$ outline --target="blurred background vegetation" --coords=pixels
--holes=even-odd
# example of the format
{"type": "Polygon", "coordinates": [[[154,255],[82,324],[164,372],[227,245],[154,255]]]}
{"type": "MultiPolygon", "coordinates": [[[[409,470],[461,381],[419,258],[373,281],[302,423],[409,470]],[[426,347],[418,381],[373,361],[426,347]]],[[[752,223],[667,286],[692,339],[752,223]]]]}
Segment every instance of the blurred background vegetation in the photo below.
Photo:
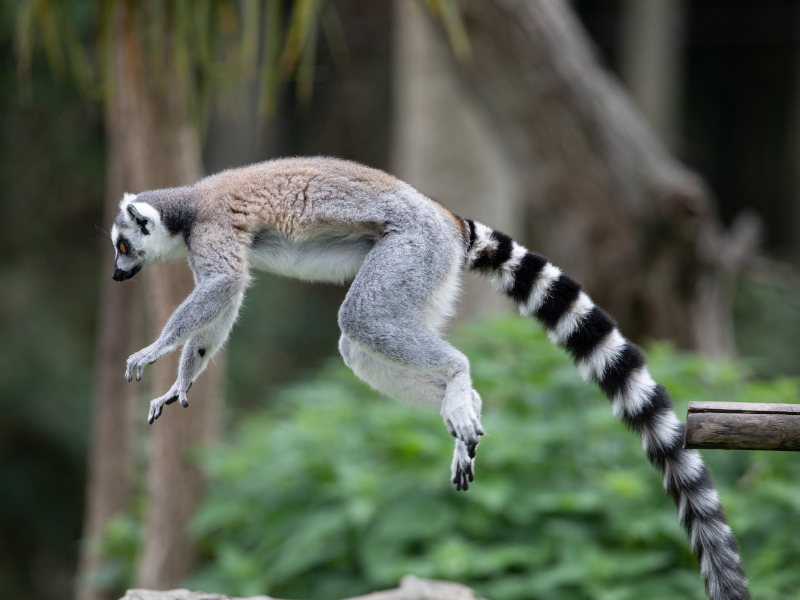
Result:
{"type": "MultiPolygon", "coordinates": [[[[213,483],[190,528],[203,556],[187,581],[190,587],[246,596],[267,592],[276,597],[333,600],[391,587],[405,574],[465,582],[482,597],[504,600],[531,598],[575,599],[704,598],[702,583],[669,499],[636,441],[612,415],[600,391],[586,386],[567,357],[552,345],[536,324],[513,317],[497,317],[460,327],[454,342],[472,358],[474,381],[491,401],[482,418],[490,434],[482,440],[477,478],[467,494],[454,494],[447,480],[452,441],[441,435],[438,415],[409,407],[377,395],[334,359],[310,380],[288,386],[271,402],[234,427],[223,446],[199,456],[213,483]]],[[[731,523],[740,540],[754,597],[773,600],[793,597],[800,584],[800,550],[794,526],[800,506],[796,493],[800,464],[790,452],[708,452],[708,459],[731,523]]],[[[670,389],[682,414],[690,400],[796,402],[800,381],[790,378],[758,380],[744,363],[676,352],[669,343],[651,345],[647,355],[654,377],[670,389]]],[[[108,574],[131,585],[142,532],[139,520],[128,515],[114,520],[104,540],[108,574]]]]}
{"type": "MultiPolygon", "coordinates": [[[[703,587],[671,505],[636,441],[611,414],[599,391],[585,386],[571,363],[534,324],[505,316],[460,329],[455,342],[471,357],[475,384],[491,402],[482,417],[490,434],[481,443],[477,480],[466,494],[453,494],[446,479],[451,442],[441,435],[437,416],[378,397],[336,360],[313,380],[288,387],[271,405],[240,424],[222,447],[201,457],[214,482],[191,528],[205,556],[189,580],[191,586],[245,596],[267,591],[277,597],[335,599],[393,586],[405,574],[461,581],[473,587],[480,596],[493,599],[554,598],[574,599],[703,598],[703,587]]],[[[800,587],[800,549],[794,528],[800,508],[796,493],[800,464],[790,452],[707,452],[730,521],[740,540],[754,598],[791,598],[800,587]]],[[[680,413],[691,400],[795,402],[799,391],[797,379],[756,380],[742,363],[706,359],[662,344],[651,346],[648,356],[654,377],[672,390],[680,413]]]]}
{"type": "MultiPolygon", "coordinates": [[[[223,593],[334,598],[394,585],[405,572],[466,582],[488,598],[567,598],[700,597],[702,588],[672,507],[633,437],[614,421],[596,392],[580,384],[570,367],[531,325],[516,319],[497,319],[462,329],[457,340],[474,362],[476,385],[486,400],[487,437],[481,446],[476,485],[459,496],[447,484],[451,441],[436,416],[374,397],[332,358],[336,352],[336,310],[345,290],[261,276],[249,292],[225,358],[221,444],[195,454],[211,481],[189,530],[195,558],[181,582],[223,593]]],[[[108,106],[101,82],[52,57],[45,8],[74,27],[72,41],[88,51],[103,39],[102,2],[6,2],[0,4],[0,550],[0,596],[52,600],[74,596],[84,523],[101,308],[108,221],[104,216],[110,177],[108,106]],[[27,6],[37,20],[28,67],[21,68],[20,24],[27,6]]],[[[740,265],[731,281],[736,357],[715,361],[661,344],[650,347],[654,375],[672,391],[682,412],[690,399],[796,402],[800,371],[800,178],[800,4],[786,0],[662,0],[681,18],[670,39],[674,62],[671,117],[659,121],[640,106],[669,149],[706,180],[722,225],[731,226],[743,209],[753,210],[764,224],[758,261],[740,265]]],[[[397,141],[404,129],[402,83],[409,80],[397,29],[407,16],[390,1],[266,2],[281,7],[279,49],[285,50],[304,6],[316,17],[294,60],[264,95],[262,76],[235,71],[234,79],[195,89],[193,114],[205,173],[282,155],[325,154],[349,158],[396,172],[451,206],[461,201],[433,188],[457,185],[415,176],[397,141]]],[[[791,598],[797,589],[798,460],[791,454],[706,452],[743,551],[755,598],[791,598]]],[[[132,488],[128,509],[115,516],[94,548],[102,552],[100,567],[82,578],[102,599],[140,580],[148,501],[148,431],[132,424],[132,488]]],[[[570,4],[591,36],[600,62],[636,91],[636,43],[629,34],[637,0],[578,0],[570,4]]],[[[487,193],[479,199],[487,216],[461,210],[530,240],[531,246],[558,257],[558,251],[536,245],[535,224],[513,231],[517,218],[487,193]]],[[[442,40],[465,55],[447,2],[428,2],[442,40]]],[[[472,3],[461,3],[479,67],[481,39],[472,3]]],[[[247,2],[176,4],[192,8],[230,4],[238,31],[245,31],[247,2]]],[[[643,328],[637,340],[674,338],[681,349],[698,348],[677,334],[643,328]]],[[[133,419],[142,423],[151,390],[137,388],[133,419]]],[[[473,147],[438,132],[456,158],[473,147]]],[[[145,285],[133,280],[127,292],[141,294],[145,285]]],[[[486,117],[500,138],[507,131],[486,117]]],[[[603,273],[615,286],[622,275],[603,273]]]]}

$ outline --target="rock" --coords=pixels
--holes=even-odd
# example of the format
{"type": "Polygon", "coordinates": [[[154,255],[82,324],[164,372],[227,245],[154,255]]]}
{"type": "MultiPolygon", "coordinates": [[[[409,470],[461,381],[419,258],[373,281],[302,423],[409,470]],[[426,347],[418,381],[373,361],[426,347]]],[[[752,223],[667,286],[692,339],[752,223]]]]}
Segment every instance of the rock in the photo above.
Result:
{"type": "MultiPolygon", "coordinates": [[[[413,576],[406,576],[402,580],[399,588],[376,592],[348,600],[480,600],[471,589],[463,585],[449,582],[419,579],[413,576]]],[[[199,592],[193,592],[186,589],[177,589],[166,591],[158,591],[139,589],[127,590],[125,596],[120,600],[277,600],[267,596],[255,596],[247,599],[230,597],[222,594],[199,592]]]]}

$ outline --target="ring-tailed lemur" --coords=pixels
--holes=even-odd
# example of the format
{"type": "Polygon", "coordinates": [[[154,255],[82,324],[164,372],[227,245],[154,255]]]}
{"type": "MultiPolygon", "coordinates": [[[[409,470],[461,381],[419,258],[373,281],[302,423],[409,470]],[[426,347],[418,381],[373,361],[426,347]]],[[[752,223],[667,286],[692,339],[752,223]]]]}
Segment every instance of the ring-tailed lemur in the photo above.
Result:
{"type": "Polygon", "coordinates": [[[160,417],[163,406],[178,400],[187,407],[187,390],[225,340],[238,314],[252,267],[312,281],[353,282],[337,317],[342,333],[338,347],[347,365],[361,378],[381,392],[407,402],[439,409],[448,430],[456,439],[450,479],[460,491],[473,481],[475,449],[484,431],[480,422],[481,398],[472,387],[467,357],[443,340],[439,332],[452,312],[462,271],[471,270],[488,275],[498,289],[517,302],[523,315],[536,317],[544,326],[551,340],[570,353],[585,380],[597,382],[610,401],[615,414],[639,435],[648,458],[662,471],[664,488],[677,504],[680,520],[689,533],[711,600],[741,600],[749,597],[736,543],[699,452],[683,449],[684,428],[672,409],[667,391],[651,379],[640,350],[622,337],[613,320],[582,291],[580,285],[542,257],[487,226],[461,218],[393,176],[356,163],[329,158],[296,158],[275,160],[210,176],[191,186],[125,195],[111,232],[116,254],[113,278],[120,281],[133,277],[145,264],[187,256],[197,287],[172,315],[155,343],[129,357],[125,377],[140,380],[144,366],[184,344],[177,381],[166,394],[150,402],[149,423],[160,417]]]}

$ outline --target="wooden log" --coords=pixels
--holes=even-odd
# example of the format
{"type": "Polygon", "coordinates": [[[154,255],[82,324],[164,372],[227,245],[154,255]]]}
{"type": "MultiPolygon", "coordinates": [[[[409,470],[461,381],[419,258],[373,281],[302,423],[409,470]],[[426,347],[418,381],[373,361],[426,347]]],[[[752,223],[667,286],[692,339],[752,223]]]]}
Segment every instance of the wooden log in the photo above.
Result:
{"type": "Polygon", "coordinates": [[[800,451],[800,404],[745,403],[733,402],[690,402],[688,408],[686,434],[684,447],[688,449],[743,449],[800,451]]]}

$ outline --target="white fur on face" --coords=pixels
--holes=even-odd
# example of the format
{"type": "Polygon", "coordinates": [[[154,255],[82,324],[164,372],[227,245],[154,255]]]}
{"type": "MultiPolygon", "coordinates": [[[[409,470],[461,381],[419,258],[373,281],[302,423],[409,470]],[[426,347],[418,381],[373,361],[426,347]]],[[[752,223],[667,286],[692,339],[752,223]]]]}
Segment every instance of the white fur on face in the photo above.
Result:
{"type": "Polygon", "coordinates": [[[188,255],[188,250],[181,234],[172,235],[163,224],[160,213],[150,204],[143,202],[136,202],[137,195],[125,193],[120,204],[120,211],[126,225],[120,232],[115,224],[112,228],[112,240],[117,251],[117,242],[121,233],[127,237],[135,250],[143,258],[145,263],[150,263],[182,258],[188,255]],[[132,204],[139,213],[150,220],[146,227],[149,232],[146,236],[126,208],[132,204]]]}

